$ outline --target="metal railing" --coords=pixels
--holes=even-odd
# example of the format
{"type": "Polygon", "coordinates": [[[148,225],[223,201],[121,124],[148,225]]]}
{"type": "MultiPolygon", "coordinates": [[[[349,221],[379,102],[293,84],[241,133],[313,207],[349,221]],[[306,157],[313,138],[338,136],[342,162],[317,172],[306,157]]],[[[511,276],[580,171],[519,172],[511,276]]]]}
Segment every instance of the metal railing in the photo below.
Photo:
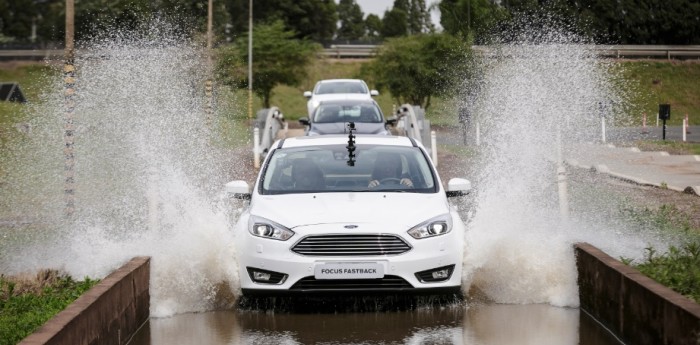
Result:
{"type": "MultiPolygon", "coordinates": [[[[637,59],[641,58],[660,59],[700,59],[700,45],[588,45],[584,46],[594,52],[597,56],[611,58],[622,58],[637,59]]],[[[482,56],[488,56],[496,54],[496,48],[489,46],[472,46],[472,49],[478,54],[482,56]]]]}
{"type": "MultiPolygon", "coordinates": [[[[686,59],[700,59],[700,45],[595,45],[590,47],[598,56],[614,58],[645,58],[686,59]]],[[[322,55],[334,58],[369,58],[376,55],[381,45],[333,45],[323,50],[322,55]]],[[[494,52],[494,48],[487,46],[478,46],[471,46],[475,52],[481,55],[489,55],[494,52]]]]}
{"type": "MultiPolygon", "coordinates": [[[[602,57],[617,58],[641,58],[664,59],[700,59],[700,45],[597,45],[589,47],[602,57]]],[[[321,51],[321,55],[332,58],[370,58],[375,56],[382,45],[333,45],[321,51]]],[[[36,50],[22,49],[24,50],[6,50],[0,49],[0,60],[36,60],[61,58],[65,53],[63,49],[36,50]]],[[[478,54],[487,56],[494,53],[494,48],[487,46],[482,46],[476,45],[471,48],[478,54]]]]}

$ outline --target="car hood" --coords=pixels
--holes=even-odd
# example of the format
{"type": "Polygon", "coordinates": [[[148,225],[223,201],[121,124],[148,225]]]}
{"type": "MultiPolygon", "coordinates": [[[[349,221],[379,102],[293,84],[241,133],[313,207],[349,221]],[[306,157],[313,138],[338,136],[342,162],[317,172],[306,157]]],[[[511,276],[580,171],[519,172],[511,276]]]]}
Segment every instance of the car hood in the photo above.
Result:
{"type": "MultiPolygon", "coordinates": [[[[311,135],[316,134],[320,135],[333,134],[347,134],[347,122],[335,122],[333,123],[312,123],[309,132],[311,135]]],[[[356,130],[354,134],[390,134],[383,123],[366,123],[356,122],[355,125],[356,130]]]]}
{"type": "Polygon", "coordinates": [[[371,95],[366,93],[350,93],[344,94],[337,93],[333,94],[314,94],[312,100],[319,102],[330,100],[361,100],[372,99],[371,95]]]}
{"type": "Polygon", "coordinates": [[[441,193],[405,193],[356,192],[352,193],[325,193],[303,194],[267,195],[257,195],[251,204],[250,214],[266,218],[292,229],[299,226],[318,224],[341,223],[353,223],[357,224],[366,223],[401,225],[407,228],[414,226],[436,216],[449,213],[449,207],[445,195],[441,193]]]}

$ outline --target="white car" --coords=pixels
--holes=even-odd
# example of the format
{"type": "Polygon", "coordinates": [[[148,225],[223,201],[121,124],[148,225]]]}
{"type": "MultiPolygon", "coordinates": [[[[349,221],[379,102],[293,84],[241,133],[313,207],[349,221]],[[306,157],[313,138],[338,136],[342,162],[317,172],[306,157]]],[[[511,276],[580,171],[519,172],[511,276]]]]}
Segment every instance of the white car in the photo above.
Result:
{"type": "Polygon", "coordinates": [[[304,97],[308,98],[307,109],[309,118],[311,118],[316,108],[322,101],[329,100],[354,100],[371,99],[379,94],[377,90],[370,90],[364,81],[359,79],[330,79],[317,82],[313,90],[303,92],[304,97]]]}
{"type": "Polygon", "coordinates": [[[389,135],[388,125],[395,123],[395,121],[386,121],[379,106],[373,99],[366,99],[364,100],[329,100],[320,102],[316,109],[312,118],[303,117],[299,119],[300,123],[305,126],[305,134],[311,136],[315,135],[342,134],[348,133],[347,124],[354,121],[356,129],[356,134],[372,134],[389,135]]]}
{"type": "Polygon", "coordinates": [[[461,294],[462,268],[465,226],[456,209],[448,203],[448,197],[467,194],[472,186],[466,179],[451,179],[446,191],[425,149],[417,142],[407,137],[367,135],[327,135],[283,139],[273,145],[251,191],[246,181],[233,181],[226,185],[227,192],[239,199],[248,199],[249,203],[240,216],[233,230],[239,267],[241,288],[244,295],[279,295],[293,293],[348,293],[357,294],[406,292],[413,294],[461,294]],[[390,160],[396,163],[396,177],[385,177],[376,175],[390,160]]]}

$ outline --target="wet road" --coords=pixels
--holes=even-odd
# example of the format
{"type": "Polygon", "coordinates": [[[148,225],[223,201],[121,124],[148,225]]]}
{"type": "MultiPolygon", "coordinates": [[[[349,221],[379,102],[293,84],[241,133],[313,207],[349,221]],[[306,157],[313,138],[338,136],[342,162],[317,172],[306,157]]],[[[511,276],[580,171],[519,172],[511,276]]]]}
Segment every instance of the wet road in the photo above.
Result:
{"type": "Polygon", "coordinates": [[[319,314],[292,314],[257,311],[220,311],[201,313],[182,314],[167,318],[152,318],[133,338],[129,345],[198,344],[225,344],[229,345],[248,344],[458,344],[482,345],[511,344],[564,345],[611,345],[620,343],[586,314],[575,308],[560,308],[542,304],[528,305],[478,304],[474,305],[454,305],[396,312],[319,314]]]}

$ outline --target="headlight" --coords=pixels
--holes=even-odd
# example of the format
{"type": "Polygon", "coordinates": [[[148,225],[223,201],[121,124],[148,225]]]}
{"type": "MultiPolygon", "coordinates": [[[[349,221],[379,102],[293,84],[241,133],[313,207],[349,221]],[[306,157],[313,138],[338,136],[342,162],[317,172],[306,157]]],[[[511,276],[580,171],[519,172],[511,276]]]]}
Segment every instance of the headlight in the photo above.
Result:
{"type": "Polygon", "coordinates": [[[416,226],[409,230],[407,233],[416,239],[421,239],[429,237],[437,236],[445,234],[451,231],[452,227],[452,220],[450,214],[446,214],[431,219],[416,226]]]}
{"type": "Polygon", "coordinates": [[[248,227],[249,232],[253,235],[259,237],[285,241],[293,236],[294,232],[281,225],[261,217],[254,216],[250,216],[248,227]]]}

